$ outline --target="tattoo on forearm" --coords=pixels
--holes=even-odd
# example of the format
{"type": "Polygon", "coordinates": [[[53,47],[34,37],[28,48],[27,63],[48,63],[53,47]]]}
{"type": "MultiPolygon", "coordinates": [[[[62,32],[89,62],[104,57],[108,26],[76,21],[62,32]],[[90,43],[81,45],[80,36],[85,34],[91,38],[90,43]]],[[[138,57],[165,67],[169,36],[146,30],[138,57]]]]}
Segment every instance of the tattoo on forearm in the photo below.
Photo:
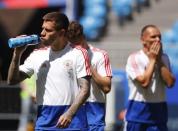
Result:
{"type": "Polygon", "coordinates": [[[71,114],[72,115],[74,115],[78,109],[86,100],[89,96],[90,86],[90,79],[88,78],[82,78],[78,79],[78,84],[80,88],[79,90],[80,90],[78,94],[70,108],[69,111],[71,114]]]}

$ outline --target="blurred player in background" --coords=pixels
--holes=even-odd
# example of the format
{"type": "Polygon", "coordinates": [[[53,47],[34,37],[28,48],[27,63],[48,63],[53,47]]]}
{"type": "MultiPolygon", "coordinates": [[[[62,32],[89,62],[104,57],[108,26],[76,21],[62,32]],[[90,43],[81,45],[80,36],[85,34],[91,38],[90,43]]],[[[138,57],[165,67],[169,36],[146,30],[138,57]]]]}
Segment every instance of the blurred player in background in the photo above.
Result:
{"type": "Polygon", "coordinates": [[[168,115],[166,99],[166,87],[172,87],[175,82],[175,78],[171,72],[169,59],[167,55],[162,51],[161,35],[160,30],[154,25],[146,25],[141,32],[141,40],[143,47],[141,50],[130,55],[128,59],[126,67],[126,71],[128,78],[129,90],[130,88],[129,94],[129,98],[128,105],[126,113],[126,117],[125,130],[130,131],[167,131],[167,125],[168,115]]]}
{"type": "Polygon", "coordinates": [[[91,45],[87,44],[85,37],[83,33],[83,27],[78,23],[73,21],[69,24],[68,33],[68,38],[71,43],[78,46],[81,46],[87,50],[90,57],[91,68],[92,74],[91,85],[90,96],[86,103],[86,109],[89,131],[104,131],[105,121],[105,117],[106,109],[105,111],[106,103],[105,105],[106,99],[106,94],[110,92],[111,88],[111,84],[112,72],[110,63],[108,55],[106,51],[96,48],[91,45]]]}

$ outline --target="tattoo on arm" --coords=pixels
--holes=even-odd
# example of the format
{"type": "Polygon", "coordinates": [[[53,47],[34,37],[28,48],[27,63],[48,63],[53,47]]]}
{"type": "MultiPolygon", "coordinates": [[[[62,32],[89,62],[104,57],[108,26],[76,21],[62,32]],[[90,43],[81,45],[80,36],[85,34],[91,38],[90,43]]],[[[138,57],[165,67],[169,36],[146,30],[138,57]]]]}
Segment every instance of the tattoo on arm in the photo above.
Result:
{"type": "Polygon", "coordinates": [[[78,83],[79,87],[80,87],[79,92],[77,96],[71,106],[68,110],[68,114],[69,112],[72,117],[77,111],[82,104],[84,104],[84,103],[87,99],[89,97],[90,89],[90,77],[86,76],[88,77],[83,77],[78,79],[78,83]]]}

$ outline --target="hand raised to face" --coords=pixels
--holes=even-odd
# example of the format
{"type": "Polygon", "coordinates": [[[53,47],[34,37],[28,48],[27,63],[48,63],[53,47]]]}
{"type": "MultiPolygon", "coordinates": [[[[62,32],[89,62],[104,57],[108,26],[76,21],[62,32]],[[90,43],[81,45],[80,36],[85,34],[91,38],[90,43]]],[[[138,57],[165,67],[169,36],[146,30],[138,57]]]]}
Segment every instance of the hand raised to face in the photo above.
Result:
{"type": "Polygon", "coordinates": [[[150,49],[147,54],[150,60],[151,59],[156,59],[154,60],[158,59],[158,57],[160,53],[161,47],[161,43],[160,43],[156,41],[154,42],[153,43],[150,48],[150,49]]]}

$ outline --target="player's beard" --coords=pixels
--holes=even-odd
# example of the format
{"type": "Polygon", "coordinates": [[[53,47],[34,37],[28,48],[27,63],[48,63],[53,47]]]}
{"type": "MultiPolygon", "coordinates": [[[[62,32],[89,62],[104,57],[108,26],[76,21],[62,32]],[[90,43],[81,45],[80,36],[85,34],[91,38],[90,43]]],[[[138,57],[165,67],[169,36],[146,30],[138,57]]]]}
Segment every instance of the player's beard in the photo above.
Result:
{"type": "Polygon", "coordinates": [[[50,38],[48,39],[41,39],[41,43],[46,46],[50,46],[56,39],[57,38],[50,38]]]}

